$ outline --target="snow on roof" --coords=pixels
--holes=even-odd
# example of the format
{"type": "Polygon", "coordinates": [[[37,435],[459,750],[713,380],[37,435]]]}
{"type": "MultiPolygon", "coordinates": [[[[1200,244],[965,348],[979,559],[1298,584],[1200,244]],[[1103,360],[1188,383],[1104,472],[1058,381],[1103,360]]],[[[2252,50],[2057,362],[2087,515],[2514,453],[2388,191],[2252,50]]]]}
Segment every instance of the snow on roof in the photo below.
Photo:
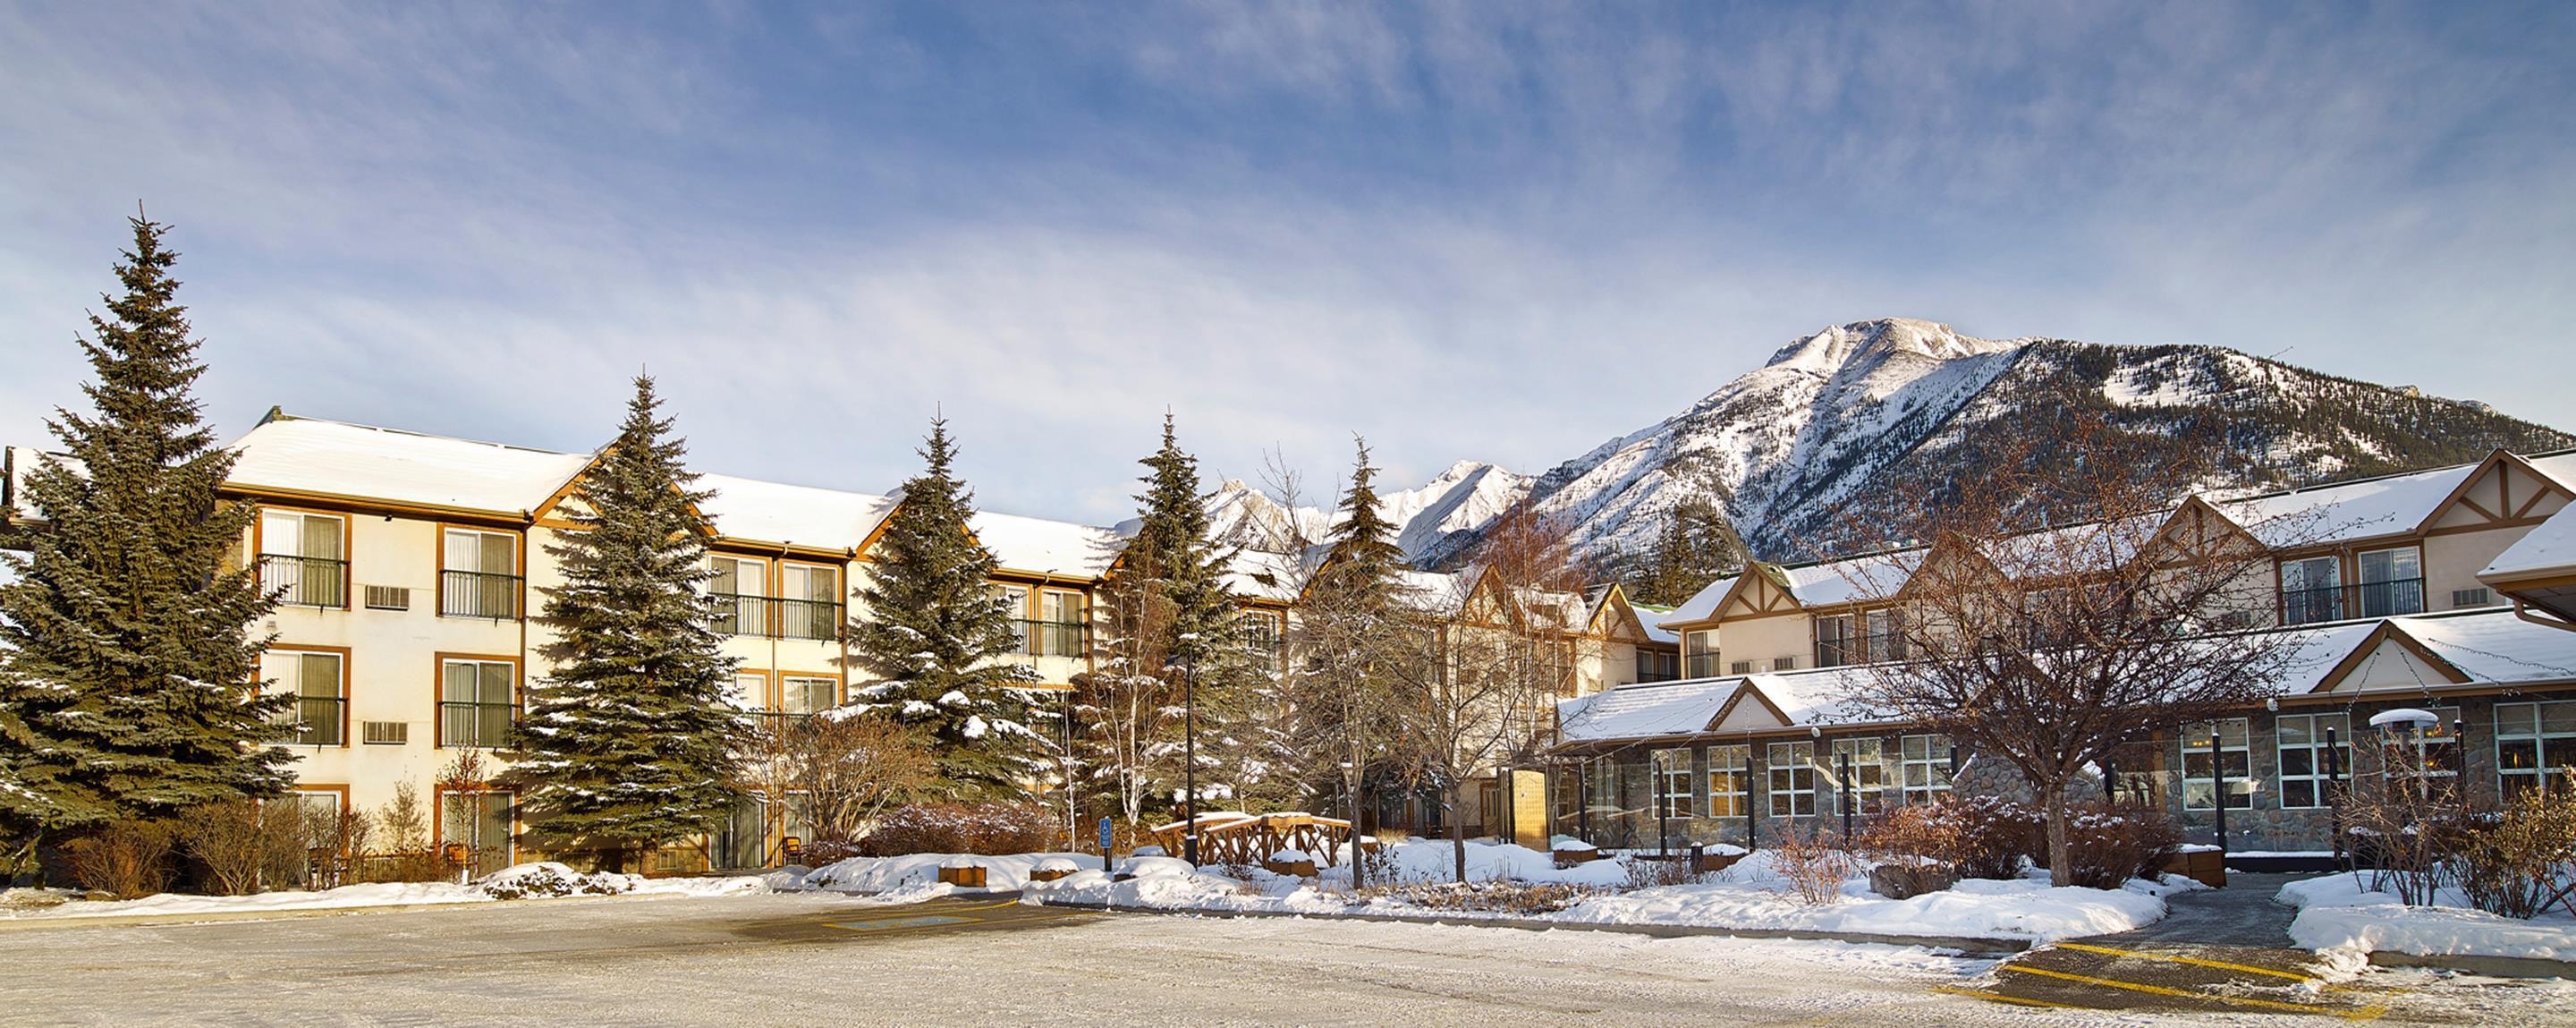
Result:
{"type": "Polygon", "coordinates": [[[2474,683],[2508,683],[2576,679],[2576,632],[2529,622],[2504,609],[2485,609],[2471,614],[2409,616],[2389,619],[2393,627],[2423,644],[2425,648],[2468,675],[2474,683]]]}
{"type": "Polygon", "coordinates": [[[698,505],[721,535],[744,540],[811,546],[826,549],[855,549],[878,527],[897,504],[893,497],[708,474],[700,477],[696,487],[713,493],[698,505]]]}
{"type": "Polygon", "coordinates": [[[974,535],[995,557],[1002,569],[1084,579],[1101,577],[1123,548],[1123,539],[1112,529],[1012,515],[979,511],[968,524],[974,535]]]}
{"type": "Polygon", "coordinates": [[[1663,623],[1677,623],[1703,620],[1711,616],[1739,579],[1741,575],[1722,578],[1713,581],[1672,610],[1661,619],[1663,623]]]}
{"type": "Polygon", "coordinates": [[[231,445],[240,454],[226,483],[232,488],[280,490],[521,515],[534,510],[590,463],[591,455],[559,453],[316,419],[280,416],[266,420],[231,445]]]}
{"type": "Polygon", "coordinates": [[[2221,502],[2216,506],[2268,546],[2334,542],[2409,531],[2423,522],[2479,465],[2462,465],[2221,502]]]}
{"type": "Polygon", "coordinates": [[[1814,564],[1779,569],[1792,595],[1807,606],[1825,606],[1865,599],[1893,596],[1905,583],[1909,570],[1897,552],[1888,552],[1814,564]]]}
{"type": "Polygon", "coordinates": [[[2517,578],[2552,571],[2566,571],[2576,567],[2576,504],[2571,504],[2531,530],[2500,554],[2477,575],[2482,579],[2489,577],[2517,578]]]}
{"type": "Polygon", "coordinates": [[[1658,642],[1676,644],[1680,642],[1678,633],[1663,627],[1665,621],[1678,619],[1678,608],[1660,608],[1631,604],[1649,640],[1658,642]]]}
{"type": "Polygon", "coordinates": [[[1403,602],[1419,611],[1437,615],[1453,614],[1463,608],[1472,580],[1465,572],[1432,572],[1400,567],[1395,576],[1403,602]]]}
{"type": "Polygon", "coordinates": [[[1233,554],[1221,582],[1234,596],[1288,602],[1296,600],[1307,569],[1297,555],[1244,549],[1233,554]]]}
{"type": "Polygon", "coordinates": [[[1741,685],[1741,679],[1727,678],[1624,686],[1586,696],[1559,702],[1560,738],[1566,743],[1638,739],[1694,734],[1704,730],[1741,685]]]}
{"type": "Polygon", "coordinates": [[[1888,720],[1859,700],[1868,671],[1848,666],[1804,671],[1757,674],[1744,677],[1745,687],[1760,693],[1795,726],[1854,724],[1888,720]]]}

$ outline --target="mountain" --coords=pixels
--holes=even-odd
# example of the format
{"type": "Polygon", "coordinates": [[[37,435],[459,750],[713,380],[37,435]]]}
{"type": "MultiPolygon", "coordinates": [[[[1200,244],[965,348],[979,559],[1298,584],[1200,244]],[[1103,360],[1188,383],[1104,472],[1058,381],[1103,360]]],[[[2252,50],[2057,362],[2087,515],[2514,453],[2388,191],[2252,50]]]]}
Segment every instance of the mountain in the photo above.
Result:
{"type": "MultiPolygon", "coordinates": [[[[1691,499],[1717,496],[1757,556],[1786,561],[1880,541],[1837,538],[1838,511],[1914,483],[1946,481],[1974,463],[1979,443],[2001,432],[2027,431],[2070,408],[2090,408],[2145,445],[2187,425],[2218,429],[2231,447],[2221,486],[2276,487],[2473,461],[2498,447],[2531,453],[2576,446],[2575,436],[2499,414],[2485,405],[2333,376],[2222,348],[2190,345],[2112,346],[2049,338],[1981,340],[1925,320],[1883,319],[1830,327],[1790,343],[1766,362],[1679,413],[1528,479],[1489,464],[1462,461],[1420,489],[1385,495],[1389,515],[1403,525],[1407,556],[1424,567],[1456,563],[1496,515],[1523,498],[1569,527],[1581,555],[1608,563],[1647,546],[1670,509],[1691,499]]],[[[1216,495],[1221,525],[1284,524],[1285,512],[1256,492],[1231,481],[1216,495]]],[[[1309,509],[1298,516],[1320,528],[1323,514],[1309,509]]]]}
{"type": "MultiPolygon", "coordinates": [[[[1400,528],[1398,542],[1409,560],[1429,568],[1452,562],[1478,540],[1480,531],[1529,494],[1534,480],[1489,463],[1461,460],[1420,488],[1379,493],[1380,512],[1400,528]]],[[[1238,480],[1225,480],[1209,499],[1211,524],[1221,540],[1231,545],[1268,549],[1282,540],[1300,538],[1321,543],[1329,533],[1333,519],[1328,505],[1339,497],[1314,497],[1316,506],[1300,505],[1293,512],[1256,488],[1238,480]]]]}

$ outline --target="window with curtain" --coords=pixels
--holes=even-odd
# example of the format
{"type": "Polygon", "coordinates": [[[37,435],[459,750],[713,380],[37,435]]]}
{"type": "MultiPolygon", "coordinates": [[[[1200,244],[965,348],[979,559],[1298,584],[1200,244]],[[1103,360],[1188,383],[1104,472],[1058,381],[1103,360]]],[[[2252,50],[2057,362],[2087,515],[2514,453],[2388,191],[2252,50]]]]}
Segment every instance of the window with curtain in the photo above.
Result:
{"type": "Polygon", "coordinates": [[[782,566],[781,634],[789,638],[823,640],[838,638],[840,615],[840,569],[820,565],[786,564],[782,566]]]}
{"type": "Polygon", "coordinates": [[[343,658],[338,653],[273,649],[261,657],[272,688],[296,697],[296,702],[278,715],[281,722],[298,726],[292,741],[294,745],[337,746],[344,744],[345,679],[343,658]]]}
{"type": "Polygon", "coordinates": [[[767,561],[719,555],[709,558],[714,575],[709,585],[712,628],[719,633],[758,636],[768,633],[767,561]]]}
{"type": "Polygon", "coordinates": [[[2419,547],[2409,546],[2362,552],[2355,561],[2358,577],[2357,615],[2363,617],[2383,617],[2421,613],[2424,609],[2423,579],[2419,547]]]}
{"type": "Polygon", "coordinates": [[[442,662],[440,747],[506,747],[515,718],[515,665],[504,661],[449,659],[442,662]]]}
{"type": "Polygon", "coordinates": [[[508,533],[452,528],[444,531],[441,614],[448,616],[511,619],[518,617],[517,536],[508,533]]]}
{"type": "Polygon", "coordinates": [[[263,587],[280,592],[281,604],[333,608],[346,606],[346,557],[344,551],[346,521],[338,516],[274,510],[262,513],[260,533],[260,574],[263,587]]]}
{"type": "Polygon", "coordinates": [[[826,710],[838,705],[838,681],[832,678],[790,676],[781,678],[781,711],[790,714],[810,714],[826,710]]]}

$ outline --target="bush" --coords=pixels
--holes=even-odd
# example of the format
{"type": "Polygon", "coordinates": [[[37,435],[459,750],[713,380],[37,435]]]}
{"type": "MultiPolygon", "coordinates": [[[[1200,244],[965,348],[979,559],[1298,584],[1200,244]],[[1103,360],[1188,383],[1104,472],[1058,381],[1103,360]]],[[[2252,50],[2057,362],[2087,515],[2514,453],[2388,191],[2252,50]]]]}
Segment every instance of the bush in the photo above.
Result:
{"type": "Polygon", "coordinates": [[[2496,817],[2465,828],[2456,834],[2457,848],[2447,865],[2471,904],[2482,911],[2526,920],[2558,907],[2576,916],[2576,800],[2563,791],[2553,796],[2534,788],[2519,795],[2496,817]]]}
{"type": "Polygon", "coordinates": [[[1843,883],[1856,872],[1859,863],[1850,852],[1834,845],[1835,840],[1820,826],[1804,829],[1793,823],[1780,831],[1778,840],[1769,848],[1773,868],[1790,881],[1793,890],[1803,902],[1819,905],[1839,902],[1843,883]]]}
{"type": "Polygon", "coordinates": [[[117,899],[136,899],[164,891],[171,877],[172,835],[167,827],[155,822],[125,821],[109,823],[92,835],[67,842],[62,850],[75,882],[86,889],[107,892],[117,899]]]}
{"type": "Polygon", "coordinates": [[[1903,808],[1888,816],[1891,821],[1901,816],[1909,822],[1900,829],[1902,837],[1863,843],[1867,846],[1902,848],[1910,855],[1950,866],[1963,878],[2010,879],[2020,877],[2025,856],[2037,849],[2044,851],[2044,822],[2035,811],[2014,802],[1990,796],[1964,797],[1945,795],[1928,804],[1903,808]]]}
{"type": "Polygon", "coordinates": [[[1001,855],[1044,851],[1060,838],[1053,812],[1034,803],[994,802],[978,804],[915,804],[901,807],[885,817],[859,844],[863,855],[879,857],[921,853],[955,853],[1001,855]]]}
{"type": "Polygon", "coordinates": [[[1488,912],[1532,916],[1558,912],[1602,894],[1602,889],[1576,885],[1489,881],[1469,883],[1422,883],[1373,886],[1357,891],[1360,898],[1388,898],[1418,907],[1436,910],[1488,912]]]}
{"type": "Polygon", "coordinates": [[[2070,880],[2074,885],[2103,889],[2120,889],[2129,879],[2149,877],[2159,872],[2180,850],[2181,832],[2162,810],[2134,805],[2115,806],[2096,801],[2071,804],[2068,813],[2070,880]]]}
{"type": "Polygon", "coordinates": [[[244,895],[258,891],[268,848],[267,829],[260,804],[246,799],[201,805],[184,811],[177,820],[176,838],[186,853],[207,868],[207,886],[216,895],[244,895]]]}

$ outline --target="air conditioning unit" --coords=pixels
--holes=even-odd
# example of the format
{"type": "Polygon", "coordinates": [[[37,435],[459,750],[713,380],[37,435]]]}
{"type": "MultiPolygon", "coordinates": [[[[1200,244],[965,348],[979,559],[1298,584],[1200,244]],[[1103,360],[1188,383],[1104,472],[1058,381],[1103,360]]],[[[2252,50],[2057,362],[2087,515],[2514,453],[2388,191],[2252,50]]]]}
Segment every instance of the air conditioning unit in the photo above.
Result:
{"type": "Polygon", "coordinates": [[[2490,589],[2483,587],[2478,588],[2454,590],[2452,594],[2452,607],[2457,608],[2485,607],[2492,603],[2490,589]]]}
{"type": "Polygon", "coordinates": [[[399,745],[407,744],[409,723],[401,721],[364,721],[362,725],[362,737],[365,744],[399,745]]]}
{"type": "Polygon", "coordinates": [[[411,588],[379,585],[365,585],[364,590],[364,600],[366,608],[384,610],[409,610],[411,588]]]}

